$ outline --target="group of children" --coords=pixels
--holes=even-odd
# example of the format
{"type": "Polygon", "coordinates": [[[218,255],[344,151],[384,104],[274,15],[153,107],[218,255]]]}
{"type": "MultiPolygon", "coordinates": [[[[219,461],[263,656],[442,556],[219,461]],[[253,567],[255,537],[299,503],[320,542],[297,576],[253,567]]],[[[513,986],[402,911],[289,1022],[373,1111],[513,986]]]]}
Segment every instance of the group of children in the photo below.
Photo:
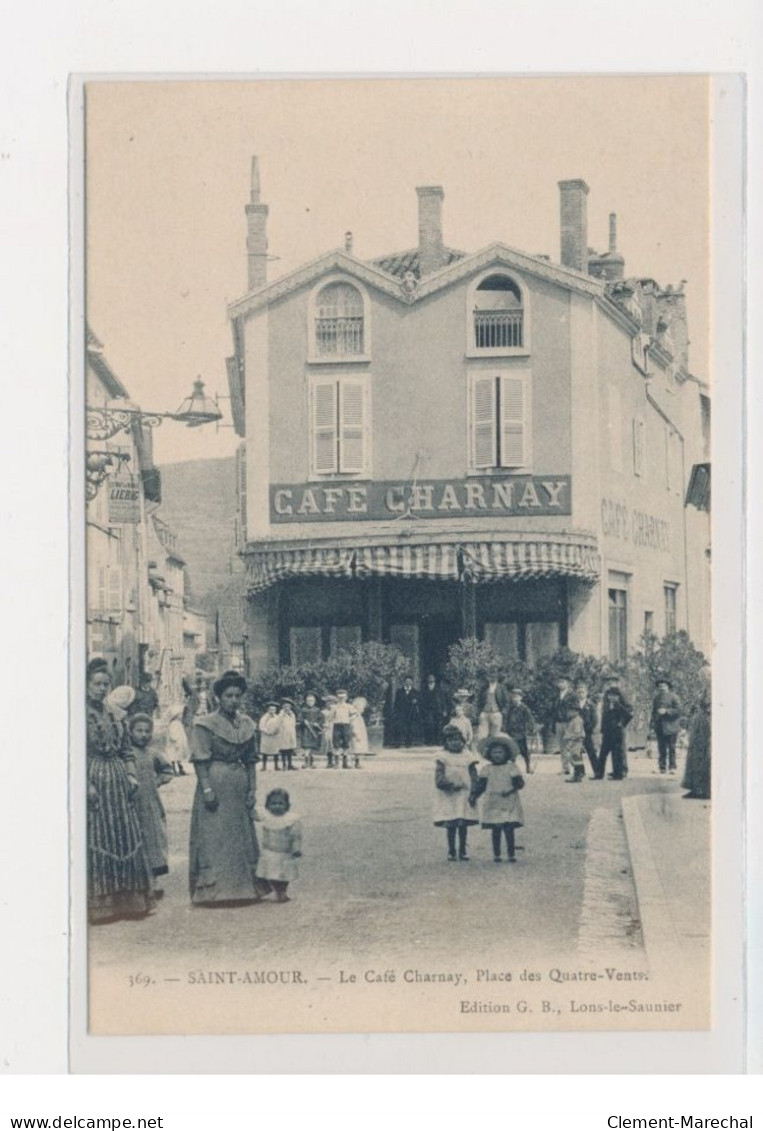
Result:
{"type": "Polygon", "coordinates": [[[336,693],[323,696],[321,708],[316,693],[310,692],[305,695],[304,703],[299,712],[293,699],[286,697],[279,701],[271,700],[259,721],[259,749],[261,770],[267,770],[268,759],[272,756],[275,770],[296,770],[295,760],[300,749],[304,768],[316,768],[318,758],[325,759],[326,768],[353,768],[361,768],[360,756],[368,752],[368,737],[363,715],[367,703],[362,697],[350,701],[347,689],[338,689],[336,693]]]}
{"type": "Polygon", "coordinates": [[[462,726],[454,720],[446,725],[443,733],[444,749],[437,756],[435,770],[435,826],[445,828],[447,839],[447,857],[449,861],[468,861],[467,838],[469,826],[478,825],[491,831],[493,858],[496,863],[501,863],[503,840],[506,844],[507,862],[516,863],[515,830],[523,826],[524,818],[519,794],[525,784],[519,765],[521,751],[515,740],[505,733],[490,734],[479,742],[480,761],[465,740],[462,726]]]}

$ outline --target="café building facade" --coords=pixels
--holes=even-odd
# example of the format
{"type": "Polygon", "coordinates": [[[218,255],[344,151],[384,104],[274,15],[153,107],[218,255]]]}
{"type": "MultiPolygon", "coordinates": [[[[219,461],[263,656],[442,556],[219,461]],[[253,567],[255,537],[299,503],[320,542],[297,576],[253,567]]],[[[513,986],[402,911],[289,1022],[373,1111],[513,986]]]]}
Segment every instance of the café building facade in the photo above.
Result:
{"type": "Polygon", "coordinates": [[[247,570],[249,659],[252,669],[327,657],[355,641],[393,642],[412,658],[418,678],[443,671],[449,645],[466,635],[490,641],[504,656],[534,662],[562,646],[621,660],[647,628],[659,635],[683,627],[705,648],[709,637],[709,535],[707,515],[684,507],[684,491],[692,465],[707,455],[710,403],[707,387],[689,371],[684,290],[625,276],[612,215],[607,253],[588,248],[586,184],[578,179],[560,183],[561,251],[559,263],[496,243],[471,255],[445,245],[442,227],[443,189],[436,185],[417,188],[419,239],[417,247],[365,262],[355,255],[350,232],[341,247],[270,283],[267,279],[267,205],[261,203],[258,164],[254,158],[248,218],[248,293],[228,307],[235,349],[227,364],[235,428],[243,442],[238,456],[241,547],[247,570]]]}

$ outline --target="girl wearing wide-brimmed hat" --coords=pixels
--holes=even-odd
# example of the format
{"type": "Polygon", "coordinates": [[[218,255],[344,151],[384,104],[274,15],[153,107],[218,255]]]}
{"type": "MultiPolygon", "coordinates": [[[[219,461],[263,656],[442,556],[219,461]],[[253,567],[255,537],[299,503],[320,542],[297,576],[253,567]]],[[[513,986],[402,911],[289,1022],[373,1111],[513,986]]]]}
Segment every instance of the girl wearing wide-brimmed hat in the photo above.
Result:
{"type": "Polygon", "coordinates": [[[191,820],[189,871],[191,899],[194,904],[211,907],[254,902],[259,898],[256,882],[258,848],[252,816],[255,798],[257,760],[254,722],[240,710],[246,682],[239,672],[227,671],[215,683],[213,689],[219,703],[218,709],[196,719],[192,739],[192,758],[198,779],[191,820]]]}
{"type": "Polygon", "coordinates": [[[477,768],[474,782],[469,799],[470,806],[474,807],[479,799],[481,824],[482,828],[491,830],[494,862],[501,863],[502,839],[505,837],[508,863],[516,862],[515,830],[524,825],[524,817],[519,792],[525,785],[519,766],[520,750],[513,738],[504,733],[485,737],[479,748],[485,759],[477,768]]]}

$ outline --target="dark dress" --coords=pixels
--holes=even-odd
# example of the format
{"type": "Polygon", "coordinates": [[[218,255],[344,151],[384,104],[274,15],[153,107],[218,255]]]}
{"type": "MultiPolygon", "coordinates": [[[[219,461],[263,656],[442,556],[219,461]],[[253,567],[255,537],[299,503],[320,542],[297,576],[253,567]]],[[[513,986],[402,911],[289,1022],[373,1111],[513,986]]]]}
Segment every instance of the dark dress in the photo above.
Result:
{"type": "Polygon", "coordinates": [[[711,694],[708,688],[703,694],[699,704],[693,713],[690,721],[688,750],[684,776],[682,784],[694,798],[709,799],[711,795],[711,694]]]}
{"type": "Polygon", "coordinates": [[[94,794],[94,801],[88,803],[88,910],[91,924],[120,918],[145,915],[153,908],[152,884],[143,845],[137,812],[131,798],[128,776],[135,776],[134,756],[128,744],[124,729],[104,704],[87,703],[87,774],[88,792],[94,794]]]}
{"type": "Polygon", "coordinates": [[[133,747],[136,772],[140,787],[135,800],[146,856],[152,875],[156,877],[168,873],[168,847],[165,810],[157,788],[173,780],[174,774],[172,767],[155,747],[143,748],[133,747]]]}
{"type": "Polygon", "coordinates": [[[252,812],[249,807],[250,769],[257,760],[254,723],[247,715],[239,715],[234,723],[217,712],[196,718],[192,739],[192,762],[207,764],[210,785],[217,799],[217,808],[211,812],[204,804],[201,781],[197,783],[191,816],[189,870],[191,902],[201,904],[253,901],[257,896],[255,879],[258,851],[252,812]]]}

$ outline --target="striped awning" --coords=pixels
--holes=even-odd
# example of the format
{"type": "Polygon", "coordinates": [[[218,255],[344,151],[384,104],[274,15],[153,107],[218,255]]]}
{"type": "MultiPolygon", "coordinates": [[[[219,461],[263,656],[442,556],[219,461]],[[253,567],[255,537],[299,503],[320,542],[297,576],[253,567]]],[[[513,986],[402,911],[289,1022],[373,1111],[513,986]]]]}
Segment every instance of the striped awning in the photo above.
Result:
{"type": "Polygon", "coordinates": [[[357,548],[354,573],[356,577],[379,576],[392,576],[412,578],[451,580],[459,580],[459,569],[458,546],[453,543],[430,543],[379,545],[357,548]]]}
{"type": "Polygon", "coordinates": [[[253,552],[247,555],[247,590],[250,595],[260,592],[285,579],[308,576],[337,577],[353,577],[353,548],[329,547],[310,547],[287,549],[271,549],[253,552]]]}
{"type": "Polygon", "coordinates": [[[269,548],[250,552],[247,556],[248,569],[247,590],[252,595],[288,578],[310,576],[350,578],[381,576],[483,583],[509,578],[517,579],[567,577],[592,585],[599,579],[600,561],[595,535],[582,533],[542,537],[517,536],[476,541],[427,542],[399,541],[392,543],[350,547],[269,548]]]}
{"type": "Polygon", "coordinates": [[[551,537],[532,540],[503,540],[464,543],[462,547],[464,579],[476,582],[486,582],[507,578],[542,578],[565,577],[576,578],[588,584],[596,583],[600,573],[600,561],[595,537],[586,535],[578,535],[557,539],[551,537]]]}

